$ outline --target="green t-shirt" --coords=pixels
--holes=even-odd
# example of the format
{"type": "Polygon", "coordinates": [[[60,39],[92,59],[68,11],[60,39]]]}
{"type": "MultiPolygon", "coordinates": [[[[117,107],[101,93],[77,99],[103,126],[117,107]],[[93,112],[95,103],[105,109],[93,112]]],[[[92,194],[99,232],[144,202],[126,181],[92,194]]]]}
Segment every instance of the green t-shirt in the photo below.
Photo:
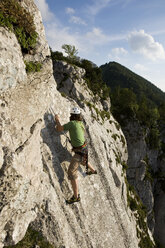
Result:
{"type": "Polygon", "coordinates": [[[64,131],[69,131],[70,139],[71,139],[71,143],[73,147],[78,147],[83,145],[85,141],[85,137],[84,132],[85,134],[85,129],[83,124],[82,121],[77,121],[73,120],[75,121],[71,121],[66,124],[63,125],[64,131]]]}

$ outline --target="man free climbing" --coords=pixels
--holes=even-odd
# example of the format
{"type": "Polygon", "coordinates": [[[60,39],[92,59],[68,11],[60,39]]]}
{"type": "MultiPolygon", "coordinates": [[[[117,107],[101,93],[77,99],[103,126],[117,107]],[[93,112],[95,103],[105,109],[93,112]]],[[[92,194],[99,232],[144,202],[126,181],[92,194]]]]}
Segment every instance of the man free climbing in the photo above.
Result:
{"type": "Polygon", "coordinates": [[[71,109],[70,116],[70,121],[62,126],[59,120],[59,119],[58,115],[55,115],[56,126],[56,130],[59,132],[65,131],[69,131],[70,138],[71,140],[71,144],[73,148],[74,154],[71,160],[68,170],[68,178],[71,182],[72,187],[73,191],[73,196],[68,200],[65,202],[69,204],[80,201],[80,195],[78,191],[78,175],[77,175],[79,164],[85,165],[87,169],[86,174],[89,175],[93,174],[97,174],[97,172],[93,167],[88,161],[88,149],[87,144],[85,140],[85,129],[84,125],[82,121],[82,117],[80,112],[80,108],[75,107],[71,109]]]}

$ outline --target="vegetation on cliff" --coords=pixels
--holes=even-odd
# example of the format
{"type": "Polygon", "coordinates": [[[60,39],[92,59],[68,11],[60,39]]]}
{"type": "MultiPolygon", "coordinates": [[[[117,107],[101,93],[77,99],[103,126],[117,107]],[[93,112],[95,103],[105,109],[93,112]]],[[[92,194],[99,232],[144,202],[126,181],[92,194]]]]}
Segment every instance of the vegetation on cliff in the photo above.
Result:
{"type": "MultiPolygon", "coordinates": [[[[76,66],[83,68],[86,72],[84,79],[86,82],[89,88],[94,94],[94,95],[98,95],[102,100],[108,99],[110,90],[109,87],[103,82],[102,78],[101,69],[95,65],[90,61],[85,59],[81,59],[73,55],[74,56],[64,56],[62,52],[57,52],[59,51],[53,52],[51,49],[51,54],[53,62],[54,61],[59,61],[57,60],[65,61],[70,64],[76,66]]],[[[76,52],[77,55],[77,50],[75,50],[76,52]]]]}
{"type": "Polygon", "coordinates": [[[110,62],[107,64],[103,65],[100,67],[102,71],[103,79],[111,88],[112,90],[116,88],[118,86],[122,88],[126,88],[131,89],[136,95],[138,99],[139,100],[140,100],[145,96],[151,104],[155,103],[157,105],[161,104],[160,103],[165,101],[165,93],[164,93],[154,85],[153,84],[142,77],[133,72],[127,68],[118,63],[114,62],[110,62]]]}
{"type": "Polygon", "coordinates": [[[103,80],[111,89],[110,95],[112,103],[112,112],[115,117],[121,125],[125,124],[127,120],[129,120],[133,118],[138,120],[148,131],[146,141],[151,149],[158,149],[161,147],[160,136],[160,123],[164,125],[165,123],[165,95],[162,91],[152,84],[143,78],[134,73],[123,66],[119,64],[114,62],[109,63],[101,66],[103,80]]]}
{"type": "Polygon", "coordinates": [[[132,186],[128,183],[127,178],[125,178],[125,182],[127,187],[127,199],[128,205],[132,211],[134,215],[136,222],[137,238],[138,236],[139,242],[139,248],[157,248],[157,247],[151,239],[151,238],[148,231],[147,220],[146,208],[143,204],[141,200],[137,194],[133,186],[132,186]]]}
{"type": "MultiPolygon", "coordinates": [[[[119,64],[114,62],[109,63],[101,66],[103,79],[111,89],[110,94],[112,107],[111,109],[113,114],[120,124],[124,131],[125,130],[124,126],[133,121],[138,122],[142,128],[147,146],[150,150],[154,149],[158,151],[158,155],[157,159],[160,161],[165,158],[165,145],[163,136],[165,124],[165,93],[148,81],[119,64]]],[[[155,245],[150,239],[147,229],[148,229],[146,221],[146,212],[141,202],[134,189],[127,182],[127,192],[128,204],[135,216],[137,223],[137,235],[140,239],[139,246],[141,248],[164,247],[156,241],[155,245]]],[[[151,184],[157,180],[161,188],[164,192],[165,178],[164,174],[159,167],[155,173],[149,162],[149,157],[144,158],[146,165],[145,177],[144,180],[148,180],[151,184]]]]}
{"type": "Polygon", "coordinates": [[[28,73],[35,72],[39,72],[41,70],[42,66],[42,64],[37,62],[29,61],[31,62],[24,61],[24,62],[26,66],[26,72],[28,73]]]}
{"type": "Polygon", "coordinates": [[[54,248],[54,246],[49,243],[46,239],[42,234],[40,234],[42,233],[35,230],[30,227],[29,227],[23,239],[15,245],[9,246],[4,246],[7,248],[30,248],[34,247],[47,248],[54,248]]]}
{"type": "Polygon", "coordinates": [[[5,27],[7,27],[10,31],[14,32],[21,46],[23,52],[26,53],[35,46],[38,34],[36,33],[35,26],[33,21],[33,17],[30,14],[30,13],[26,11],[26,9],[21,6],[16,0],[1,0],[0,5],[0,26],[5,27]]]}

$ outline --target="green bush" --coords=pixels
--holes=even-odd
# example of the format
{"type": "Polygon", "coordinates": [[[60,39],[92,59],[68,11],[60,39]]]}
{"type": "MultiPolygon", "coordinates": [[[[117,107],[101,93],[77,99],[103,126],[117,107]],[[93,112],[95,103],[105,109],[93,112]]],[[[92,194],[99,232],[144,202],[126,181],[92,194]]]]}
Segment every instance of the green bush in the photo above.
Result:
{"type": "Polygon", "coordinates": [[[75,66],[75,65],[79,67],[80,67],[80,63],[76,58],[72,58],[64,56],[62,52],[56,51],[55,52],[50,48],[51,53],[51,57],[53,61],[64,61],[73,66],[75,66]]]}
{"type": "Polygon", "coordinates": [[[113,134],[112,137],[115,141],[116,141],[116,140],[118,136],[117,134],[113,134]]]}
{"type": "Polygon", "coordinates": [[[140,237],[141,239],[139,243],[139,247],[142,248],[156,248],[155,244],[154,244],[148,235],[144,236],[140,235],[142,236],[140,237]]]}
{"type": "Polygon", "coordinates": [[[80,67],[84,68],[86,72],[85,77],[86,82],[89,88],[94,94],[94,95],[98,95],[100,98],[104,100],[108,98],[109,97],[110,89],[103,81],[102,78],[101,69],[96,66],[94,66],[92,62],[88,60],[84,59],[82,61],[81,59],[80,67]]]}
{"type": "Polygon", "coordinates": [[[99,109],[95,107],[95,105],[87,101],[83,102],[90,108],[91,111],[93,107],[94,111],[95,110],[97,116],[97,120],[98,120],[100,116],[103,122],[105,121],[103,120],[107,119],[105,118],[110,119],[110,113],[106,111],[102,110],[103,111],[99,111],[99,109]]]}
{"type": "Polygon", "coordinates": [[[68,56],[68,58],[75,60],[77,59],[78,50],[76,49],[74,45],[63,44],[62,46],[62,50],[63,48],[65,52],[68,56]]]}
{"type": "Polygon", "coordinates": [[[154,127],[155,128],[151,128],[149,131],[149,133],[147,137],[146,138],[146,142],[148,145],[150,149],[159,149],[161,145],[160,138],[160,134],[158,128],[154,127]]]}
{"type": "Polygon", "coordinates": [[[165,123],[165,103],[161,103],[159,107],[160,120],[164,123],[165,123]]]}
{"type": "Polygon", "coordinates": [[[65,56],[64,58],[63,53],[58,51],[55,52],[54,53],[50,47],[51,55],[51,57],[53,61],[59,60],[64,61],[65,61],[65,56]]]}
{"type": "Polygon", "coordinates": [[[35,72],[39,72],[40,71],[42,67],[41,63],[35,62],[30,61],[30,62],[25,61],[26,69],[26,70],[28,73],[35,72]]]}
{"type": "Polygon", "coordinates": [[[103,121],[104,121],[105,118],[110,119],[110,113],[108,111],[102,110],[100,113],[100,115],[103,121]]]}
{"type": "Polygon", "coordinates": [[[16,0],[1,0],[0,5],[0,26],[5,27],[7,27],[10,31],[14,32],[21,46],[23,52],[26,53],[35,47],[38,35],[36,32],[35,27],[33,20],[33,18],[30,14],[30,13],[25,10],[16,0]]]}
{"type": "Polygon", "coordinates": [[[32,229],[33,228],[28,228],[28,229],[24,238],[19,242],[15,245],[9,246],[4,246],[7,248],[31,248],[36,246],[37,245],[41,248],[53,248],[55,247],[48,243],[48,242],[42,235],[41,233],[37,231],[32,229]]]}
{"type": "Polygon", "coordinates": [[[137,112],[138,107],[136,99],[136,95],[129,89],[127,88],[123,88],[117,87],[112,93],[111,91],[112,108],[112,112],[120,124],[122,123],[122,117],[123,115],[126,119],[130,119],[135,116],[136,110],[137,112]]]}
{"type": "Polygon", "coordinates": [[[66,97],[65,98],[67,97],[66,93],[62,92],[60,92],[62,97],[66,97]]]}
{"type": "Polygon", "coordinates": [[[123,171],[126,171],[128,168],[128,166],[124,160],[122,163],[123,171]]]}

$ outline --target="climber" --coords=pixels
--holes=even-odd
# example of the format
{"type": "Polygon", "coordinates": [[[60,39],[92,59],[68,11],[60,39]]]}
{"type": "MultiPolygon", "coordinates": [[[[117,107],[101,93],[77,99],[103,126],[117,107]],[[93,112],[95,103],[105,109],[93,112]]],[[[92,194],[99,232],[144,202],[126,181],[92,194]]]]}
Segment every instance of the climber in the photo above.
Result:
{"type": "Polygon", "coordinates": [[[74,153],[75,153],[71,160],[68,170],[68,178],[71,182],[72,187],[74,195],[68,200],[66,200],[66,203],[70,204],[75,202],[79,202],[80,200],[80,195],[78,192],[78,182],[77,177],[78,179],[77,173],[77,169],[78,171],[79,164],[86,166],[86,174],[89,175],[93,174],[97,174],[97,172],[93,167],[88,161],[88,149],[87,144],[85,141],[85,128],[82,121],[82,117],[80,112],[80,108],[75,107],[71,109],[71,112],[70,121],[62,126],[59,120],[59,119],[58,115],[55,115],[56,126],[56,130],[59,132],[64,131],[69,131],[70,138],[71,140],[71,144],[73,148],[74,153]]]}

